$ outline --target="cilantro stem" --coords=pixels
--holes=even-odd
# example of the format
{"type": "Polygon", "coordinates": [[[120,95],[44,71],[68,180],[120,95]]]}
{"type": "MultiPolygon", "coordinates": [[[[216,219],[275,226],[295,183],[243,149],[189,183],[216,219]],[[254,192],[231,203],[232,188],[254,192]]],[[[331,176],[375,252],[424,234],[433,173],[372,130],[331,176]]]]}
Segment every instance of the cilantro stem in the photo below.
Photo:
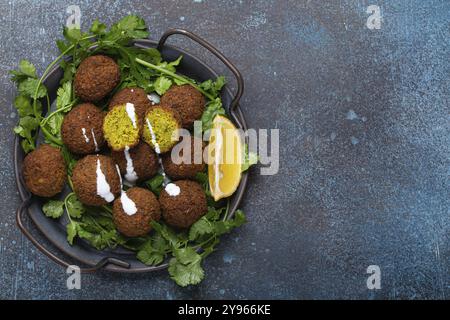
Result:
{"type": "Polygon", "coordinates": [[[70,174],[69,176],[68,174],[68,182],[69,186],[73,192],[74,187],[73,189],[73,184],[71,178],[70,174]]]}
{"type": "Polygon", "coordinates": [[[140,64],[152,69],[156,70],[169,76],[180,81],[185,82],[189,84],[195,88],[208,98],[210,100],[214,100],[215,98],[214,96],[208,93],[201,88],[191,80],[187,78],[170,71],[158,66],[143,60],[139,58],[135,58],[135,61],[140,64]]]}
{"type": "Polygon", "coordinates": [[[69,221],[72,223],[72,221],[68,207],[67,203],[70,197],[76,194],[73,192],[69,193],[66,197],[65,196],[64,203],[66,210],[69,221]]]}
{"type": "Polygon", "coordinates": [[[222,221],[226,221],[226,220],[228,216],[229,210],[230,202],[228,199],[227,204],[224,216],[223,217],[222,221]]]}
{"type": "Polygon", "coordinates": [[[73,102],[66,106],[60,109],[58,109],[49,114],[47,117],[43,118],[41,122],[40,123],[41,126],[45,126],[45,125],[48,121],[51,118],[55,115],[61,112],[63,112],[73,107],[73,106],[77,101],[78,100],[74,100],[73,102]]]}

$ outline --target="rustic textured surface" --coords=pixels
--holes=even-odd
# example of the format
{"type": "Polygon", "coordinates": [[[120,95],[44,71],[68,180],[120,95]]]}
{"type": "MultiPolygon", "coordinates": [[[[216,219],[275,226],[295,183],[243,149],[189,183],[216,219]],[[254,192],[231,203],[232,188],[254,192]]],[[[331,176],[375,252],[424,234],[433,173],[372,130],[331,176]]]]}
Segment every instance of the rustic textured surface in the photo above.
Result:
{"type": "MultiPolygon", "coordinates": [[[[0,225],[0,298],[14,299],[163,298],[446,298],[450,297],[449,126],[449,1],[371,1],[380,6],[383,18],[380,30],[369,30],[366,26],[368,1],[288,1],[223,1],[201,0],[168,2],[152,1],[88,1],[2,1],[0,5],[0,104],[0,152],[2,167],[0,171],[1,210],[0,225]],[[8,70],[16,67],[19,59],[28,58],[42,70],[58,53],[53,41],[61,36],[61,28],[68,16],[66,9],[69,4],[79,4],[82,12],[81,24],[84,29],[96,18],[110,23],[131,12],[142,15],[151,27],[151,39],[157,39],[168,27],[183,27],[193,30],[213,43],[235,62],[245,76],[246,90],[242,103],[250,126],[256,128],[280,128],[280,173],[274,176],[260,176],[257,169],[252,171],[249,189],[243,207],[251,222],[224,239],[219,248],[205,263],[207,278],[197,287],[182,289],[169,280],[165,271],[143,275],[122,275],[102,273],[82,277],[82,290],[66,290],[66,272],[37,251],[15,227],[14,212],[20,202],[15,186],[12,159],[13,127],[18,119],[11,102],[16,90],[9,81],[8,70]],[[371,291],[366,288],[366,267],[372,264],[380,265],[382,275],[382,290],[371,291]]],[[[202,50],[186,41],[169,40],[190,49],[222,72],[224,68],[202,50]]]]}

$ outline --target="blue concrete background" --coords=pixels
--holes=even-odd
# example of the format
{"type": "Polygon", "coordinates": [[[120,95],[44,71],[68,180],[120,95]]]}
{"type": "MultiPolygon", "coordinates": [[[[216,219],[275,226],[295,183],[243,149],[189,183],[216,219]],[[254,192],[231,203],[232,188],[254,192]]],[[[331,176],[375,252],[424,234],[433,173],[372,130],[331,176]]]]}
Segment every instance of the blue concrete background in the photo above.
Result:
{"type": "MultiPolygon", "coordinates": [[[[2,1],[0,5],[0,143],[1,147],[0,192],[0,299],[150,299],[260,298],[441,299],[450,298],[450,205],[449,201],[450,145],[449,81],[450,1],[412,1],[217,1],[209,0],[165,1],[2,1]],[[54,40],[61,36],[61,28],[68,16],[66,9],[69,4],[78,4],[82,12],[81,26],[87,28],[95,17],[110,24],[130,12],[142,15],[150,26],[152,39],[157,39],[168,27],[185,27],[201,35],[216,45],[241,68],[247,83],[242,105],[251,128],[280,128],[280,172],[273,176],[261,176],[257,168],[252,170],[249,189],[243,207],[251,222],[223,240],[218,251],[205,262],[206,278],[200,286],[182,289],[169,280],[165,271],[152,274],[124,275],[101,273],[82,277],[82,290],[66,290],[66,272],[38,252],[19,232],[14,222],[14,213],[20,201],[15,186],[12,158],[13,128],[18,118],[11,103],[16,91],[7,74],[23,58],[29,58],[41,70],[58,55],[54,40]],[[370,30],[366,27],[367,7],[372,4],[380,6],[382,15],[381,30],[370,30]],[[373,264],[381,267],[381,290],[368,290],[366,268],[373,264]]],[[[173,39],[173,43],[187,48],[207,61],[221,73],[225,68],[202,50],[187,41],[173,39]]]]}

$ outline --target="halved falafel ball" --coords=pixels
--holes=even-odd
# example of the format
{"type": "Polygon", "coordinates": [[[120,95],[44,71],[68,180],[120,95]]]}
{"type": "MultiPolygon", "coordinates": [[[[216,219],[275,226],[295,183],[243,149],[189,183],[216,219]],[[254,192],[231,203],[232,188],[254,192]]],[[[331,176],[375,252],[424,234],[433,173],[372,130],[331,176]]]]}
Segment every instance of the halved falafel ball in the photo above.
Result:
{"type": "Polygon", "coordinates": [[[136,113],[134,105],[130,103],[126,103],[126,104],[115,106],[105,116],[103,124],[103,131],[105,139],[112,150],[117,151],[122,151],[127,147],[131,148],[139,143],[141,130],[141,120],[136,113]]]}
{"type": "Polygon", "coordinates": [[[120,69],[117,63],[110,57],[103,55],[93,55],[83,60],[78,67],[74,79],[74,86],[76,95],[85,101],[90,101],[95,102],[101,100],[117,86],[120,80],[120,69]]]}
{"type": "Polygon", "coordinates": [[[205,170],[206,166],[203,157],[203,152],[205,145],[201,138],[190,136],[184,136],[182,141],[176,145],[174,147],[171,152],[167,153],[162,156],[162,161],[165,172],[169,177],[175,180],[194,178],[196,174],[205,170]]]}
{"type": "Polygon", "coordinates": [[[125,88],[119,91],[114,95],[109,103],[109,111],[115,106],[130,103],[134,104],[137,113],[139,118],[143,119],[147,111],[152,105],[146,93],[142,88],[135,87],[125,88]]]}
{"type": "Polygon", "coordinates": [[[137,187],[133,187],[122,193],[122,195],[114,201],[113,208],[113,221],[119,231],[126,236],[133,237],[143,236],[150,232],[152,228],[150,224],[151,221],[158,221],[161,215],[160,206],[156,196],[150,191],[146,189],[137,187]]]}
{"type": "Polygon", "coordinates": [[[187,228],[189,227],[207,212],[207,202],[205,193],[201,185],[196,182],[189,180],[181,180],[169,184],[161,192],[159,199],[164,220],[170,225],[179,228],[187,228]]]}
{"type": "Polygon", "coordinates": [[[161,103],[169,106],[178,111],[181,117],[183,128],[189,128],[193,126],[194,121],[200,119],[202,115],[205,108],[206,100],[202,93],[189,84],[179,86],[173,85],[161,98],[161,103]]]}
{"type": "Polygon", "coordinates": [[[173,146],[179,141],[179,130],[181,127],[181,120],[179,114],[173,109],[167,106],[161,105],[150,107],[146,114],[143,125],[143,140],[151,146],[155,151],[158,154],[164,153],[170,151],[173,146]]]}
{"type": "Polygon", "coordinates": [[[113,159],[118,165],[122,174],[128,182],[133,183],[146,180],[151,178],[158,172],[159,166],[158,159],[156,154],[149,145],[142,141],[140,141],[138,145],[130,149],[127,147],[122,151],[113,151],[111,155],[113,159]]]}
{"type": "Polygon", "coordinates": [[[105,142],[102,128],[103,124],[104,115],[102,111],[94,105],[90,103],[82,103],[73,108],[64,118],[61,130],[62,139],[64,143],[70,151],[76,154],[88,154],[98,152],[105,142]]]}
{"type": "Polygon", "coordinates": [[[65,163],[60,149],[46,144],[42,144],[36,149],[28,154],[23,161],[23,176],[25,184],[28,190],[34,194],[43,197],[51,197],[61,192],[64,187],[67,177],[67,173],[65,163]]]}
{"type": "Polygon", "coordinates": [[[121,188],[121,180],[118,171],[114,162],[110,157],[102,155],[87,155],[87,156],[78,161],[73,169],[72,180],[74,191],[81,202],[87,205],[94,206],[100,206],[111,202],[120,194],[121,188]]]}

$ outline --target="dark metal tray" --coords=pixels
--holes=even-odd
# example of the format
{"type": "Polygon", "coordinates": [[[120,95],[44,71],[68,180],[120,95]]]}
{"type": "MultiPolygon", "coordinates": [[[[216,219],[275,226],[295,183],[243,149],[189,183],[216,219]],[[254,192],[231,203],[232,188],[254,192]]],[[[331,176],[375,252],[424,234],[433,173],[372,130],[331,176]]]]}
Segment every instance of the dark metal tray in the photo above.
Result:
{"type": "MultiPolygon", "coordinates": [[[[23,202],[18,209],[16,216],[18,226],[28,239],[41,251],[58,264],[67,267],[74,264],[80,263],[86,266],[81,268],[81,272],[93,272],[101,268],[108,271],[133,273],[159,270],[167,267],[167,263],[156,266],[147,266],[136,259],[134,252],[121,248],[98,251],[83,240],[77,239],[71,247],[66,240],[65,219],[53,220],[45,216],[41,210],[44,199],[31,195],[25,188],[22,178],[22,164],[25,155],[20,145],[20,138],[16,136],[14,148],[15,175],[19,193],[23,202]],[[24,220],[27,213],[37,228],[61,253],[53,253],[37,239],[28,228],[24,220]],[[67,261],[68,256],[73,259],[72,263],[67,261]]],[[[191,39],[204,47],[222,61],[230,70],[236,78],[237,84],[236,94],[233,96],[229,88],[225,85],[221,96],[225,109],[237,127],[246,130],[247,126],[243,113],[239,106],[239,101],[243,92],[243,80],[239,71],[225,56],[209,43],[198,36],[188,31],[180,29],[169,29],[158,42],[146,39],[135,41],[133,45],[143,48],[158,48],[165,60],[170,61],[175,60],[179,55],[183,55],[183,59],[176,71],[199,81],[217,78],[217,73],[204,63],[200,59],[185,51],[176,47],[165,45],[167,38],[176,34],[183,35],[191,39]]],[[[47,87],[52,104],[55,99],[57,89],[63,73],[59,66],[55,66],[46,76],[42,83],[47,87]]],[[[244,195],[247,183],[247,173],[243,173],[239,187],[230,200],[230,213],[228,217],[231,218],[238,207],[244,195]]],[[[68,188],[61,194],[61,198],[69,192],[68,188]]]]}

